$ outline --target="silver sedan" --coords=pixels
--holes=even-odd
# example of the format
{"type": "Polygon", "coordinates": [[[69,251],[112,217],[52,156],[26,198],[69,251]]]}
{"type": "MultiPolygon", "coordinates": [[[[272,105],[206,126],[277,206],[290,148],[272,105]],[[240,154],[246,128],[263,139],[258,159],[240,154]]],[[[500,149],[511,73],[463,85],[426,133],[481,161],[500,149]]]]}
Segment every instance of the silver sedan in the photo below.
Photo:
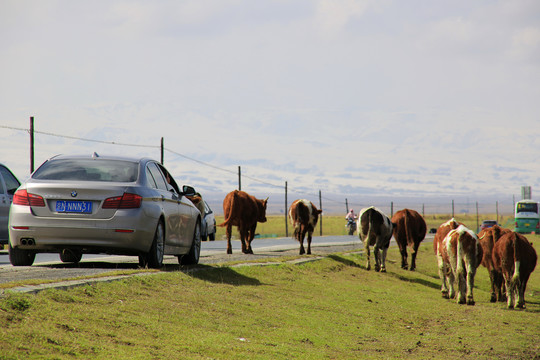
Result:
{"type": "Polygon", "coordinates": [[[196,264],[199,260],[201,241],[201,213],[186,196],[196,192],[192,187],[186,186],[180,189],[173,178],[163,165],[156,161],[146,158],[102,157],[95,153],[91,156],[56,156],[44,162],[14,194],[9,216],[9,261],[15,266],[29,266],[33,264],[36,252],[58,252],[63,262],[79,262],[84,253],[101,253],[138,256],[140,265],[144,267],[161,268],[164,254],[176,255],[180,264],[196,264]]]}

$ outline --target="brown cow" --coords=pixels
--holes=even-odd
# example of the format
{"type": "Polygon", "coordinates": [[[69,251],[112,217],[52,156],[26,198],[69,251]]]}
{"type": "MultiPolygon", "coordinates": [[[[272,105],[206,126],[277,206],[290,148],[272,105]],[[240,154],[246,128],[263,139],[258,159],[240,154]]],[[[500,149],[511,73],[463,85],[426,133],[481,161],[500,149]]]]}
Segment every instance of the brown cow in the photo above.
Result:
{"type": "Polygon", "coordinates": [[[490,277],[491,287],[491,302],[502,301],[506,300],[505,292],[503,282],[503,277],[501,273],[495,269],[492,258],[492,254],[494,245],[502,235],[512,231],[509,229],[502,228],[495,224],[493,227],[483,229],[478,235],[479,241],[483,249],[483,254],[482,265],[487,268],[490,277]]]}
{"type": "Polygon", "coordinates": [[[393,234],[396,241],[399,247],[402,258],[401,265],[402,269],[408,269],[407,255],[407,246],[411,246],[411,264],[410,269],[411,271],[415,270],[417,251],[420,243],[425,237],[427,229],[426,222],[420,214],[414,210],[408,209],[404,209],[395,213],[391,220],[394,225],[393,234]]]}
{"type": "Polygon", "coordinates": [[[226,195],[223,203],[224,215],[224,222],[218,226],[226,227],[227,245],[227,254],[232,254],[231,239],[231,232],[232,226],[237,226],[240,233],[240,237],[242,248],[242,252],[246,254],[253,254],[251,243],[255,235],[256,226],[258,221],[262,223],[266,222],[266,210],[268,198],[264,200],[257,199],[243,191],[235,190],[226,195]]]}
{"type": "Polygon", "coordinates": [[[448,297],[453,298],[455,294],[454,287],[454,281],[456,281],[458,290],[456,298],[458,303],[471,305],[475,304],[473,296],[474,279],[476,271],[482,260],[483,252],[482,248],[475,233],[461,224],[457,229],[451,230],[444,239],[440,247],[441,254],[444,262],[450,270],[443,273],[449,288],[448,297]]]}
{"type": "Polygon", "coordinates": [[[311,201],[304,199],[298,199],[293,202],[290,207],[288,213],[289,219],[294,228],[294,236],[300,244],[299,254],[302,255],[306,252],[303,244],[306,233],[307,233],[307,254],[311,254],[311,248],[312,234],[318,221],[319,216],[322,212],[322,210],[318,210],[311,201]]]}
{"type": "Polygon", "coordinates": [[[522,308],[526,305],[524,298],[526,286],[530,275],[534,270],[537,262],[537,255],[535,249],[525,236],[514,232],[505,233],[494,245],[493,250],[493,263],[496,269],[502,273],[505,281],[507,297],[507,304],[510,309],[515,307],[522,308]]]}
{"type": "Polygon", "coordinates": [[[434,237],[433,244],[434,250],[437,257],[439,274],[442,283],[441,290],[442,296],[445,298],[449,298],[448,292],[449,284],[446,283],[447,278],[447,274],[450,270],[447,265],[443,260],[442,254],[441,250],[442,250],[441,246],[444,239],[450,231],[458,228],[462,224],[458,222],[453,218],[439,226],[434,237]]]}

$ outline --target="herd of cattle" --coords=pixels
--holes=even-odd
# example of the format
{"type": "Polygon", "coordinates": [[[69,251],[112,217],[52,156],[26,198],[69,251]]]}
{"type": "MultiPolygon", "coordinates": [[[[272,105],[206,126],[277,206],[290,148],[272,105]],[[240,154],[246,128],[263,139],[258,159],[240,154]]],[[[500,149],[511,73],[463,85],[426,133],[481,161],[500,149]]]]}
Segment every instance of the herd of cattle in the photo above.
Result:
{"type": "MultiPolygon", "coordinates": [[[[525,303],[524,298],[527,282],[536,265],[537,255],[531,243],[523,235],[495,225],[476,234],[452,218],[438,228],[433,241],[434,251],[438,261],[439,274],[442,284],[441,289],[443,298],[455,298],[459,304],[474,305],[473,290],[476,271],[480,264],[486,267],[489,273],[491,284],[491,302],[507,301],[508,308],[523,308],[525,303]]],[[[391,219],[374,206],[360,210],[357,227],[360,240],[363,242],[367,259],[366,269],[370,271],[370,246],[374,247],[375,271],[386,272],[386,255],[392,235],[397,242],[401,255],[401,268],[409,269],[407,248],[411,248],[411,261],[410,270],[415,270],[417,250],[426,233],[426,223],[419,213],[410,209],[404,209],[395,213],[391,219]]],[[[223,204],[225,221],[219,225],[226,227],[227,245],[227,253],[231,254],[231,226],[238,226],[243,253],[252,254],[251,242],[254,238],[257,222],[266,222],[266,208],[268,199],[260,200],[242,191],[235,190],[226,196],[223,204]]],[[[294,237],[300,244],[300,254],[311,254],[312,235],[322,210],[317,209],[310,200],[300,199],[292,203],[288,212],[289,219],[294,228],[294,237]],[[307,252],[304,247],[304,240],[307,234],[307,252]]]]}

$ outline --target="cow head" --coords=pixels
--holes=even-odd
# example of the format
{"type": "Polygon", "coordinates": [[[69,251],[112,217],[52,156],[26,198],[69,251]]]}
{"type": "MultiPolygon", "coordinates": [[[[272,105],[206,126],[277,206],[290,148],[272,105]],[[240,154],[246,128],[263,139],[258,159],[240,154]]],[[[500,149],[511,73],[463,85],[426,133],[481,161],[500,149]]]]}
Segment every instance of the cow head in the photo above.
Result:
{"type": "Polygon", "coordinates": [[[267,221],[266,216],[266,212],[268,197],[266,199],[262,200],[257,199],[258,213],[258,217],[257,221],[263,223],[267,221]]]}

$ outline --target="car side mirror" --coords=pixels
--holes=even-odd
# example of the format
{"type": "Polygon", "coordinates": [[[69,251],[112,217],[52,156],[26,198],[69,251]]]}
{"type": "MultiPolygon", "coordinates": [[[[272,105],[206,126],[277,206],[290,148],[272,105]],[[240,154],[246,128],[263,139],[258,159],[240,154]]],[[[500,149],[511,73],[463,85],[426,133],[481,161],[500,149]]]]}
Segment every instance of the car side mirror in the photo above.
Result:
{"type": "Polygon", "coordinates": [[[183,185],[182,190],[183,194],[186,196],[192,196],[196,195],[196,192],[194,188],[190,186],[186,185],[183,185]]]}

